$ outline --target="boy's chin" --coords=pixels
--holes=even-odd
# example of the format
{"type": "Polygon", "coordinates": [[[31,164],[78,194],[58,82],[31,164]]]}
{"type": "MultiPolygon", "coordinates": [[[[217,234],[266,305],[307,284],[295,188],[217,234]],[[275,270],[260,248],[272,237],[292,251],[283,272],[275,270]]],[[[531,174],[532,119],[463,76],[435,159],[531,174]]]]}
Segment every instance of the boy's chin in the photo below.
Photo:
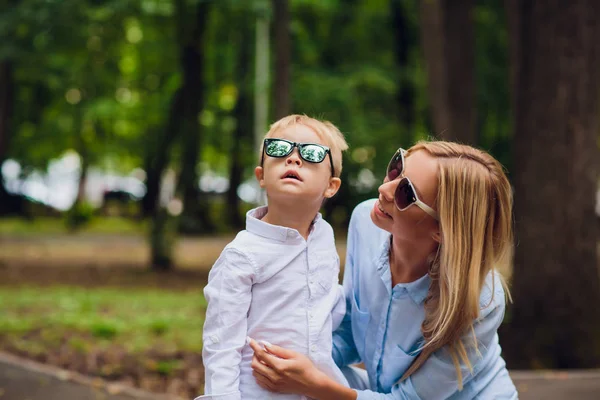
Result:
{"type": "Polygon", "coordinates": [[[321,204],[324,198],[321,194],[316,196],[314,193],[307,193],[302,191],[290,190],[283,190],[279,190],[267,191],[267,197],[270,203],[275,202],[286,204],[291,204],[295,206],[307,206],[310,204],[321,204]]]}

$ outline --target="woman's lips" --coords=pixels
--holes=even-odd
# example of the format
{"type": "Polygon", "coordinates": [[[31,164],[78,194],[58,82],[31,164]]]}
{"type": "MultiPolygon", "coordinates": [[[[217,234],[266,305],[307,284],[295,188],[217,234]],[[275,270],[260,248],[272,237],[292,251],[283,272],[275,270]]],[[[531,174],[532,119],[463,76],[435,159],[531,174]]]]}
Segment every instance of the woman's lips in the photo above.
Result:
{"type": "Polygon", "coordinates": [[[389,214],[383,209],[379,200],[377,200],[375,204],[374,208],[377,214],[385,218],[393,219],[391,215],[389,214]]]}

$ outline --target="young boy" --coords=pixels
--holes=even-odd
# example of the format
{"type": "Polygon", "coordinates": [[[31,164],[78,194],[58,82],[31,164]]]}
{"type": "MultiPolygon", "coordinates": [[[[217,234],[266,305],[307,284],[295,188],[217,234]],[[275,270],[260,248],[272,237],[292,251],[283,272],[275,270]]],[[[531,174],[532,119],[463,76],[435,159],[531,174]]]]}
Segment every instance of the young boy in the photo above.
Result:
{"type": "Polygon", "coordinates": [[[332,331],[340,323],[345,311],[345,304],[342,288],[338,285],[339,259],[335,246],[333,230],[318,212],[324,200],[335,195],[341,184],[342,153],[348,146],[341,132],[331,123],[299,115],[290,115],[274,123],[265,137],[260,164],[255,170],[256,177],[267,196],[268,205],[247,212],[246,230],[240,232],[232,242],[227,245],[210,271],[208,284],[204,290],[208,305],[203,334],[203,360],[205,368],[205,395],[197,398],[218,400],[289,399],[299,400],[306,398],[298,395],[272,394],[259,386],[252,374],[251,364],[253,352],[246,342],[247,337],[274,344],[303,353],[330,376],[347,385],[346,381],[332,359],[332,331]]]}

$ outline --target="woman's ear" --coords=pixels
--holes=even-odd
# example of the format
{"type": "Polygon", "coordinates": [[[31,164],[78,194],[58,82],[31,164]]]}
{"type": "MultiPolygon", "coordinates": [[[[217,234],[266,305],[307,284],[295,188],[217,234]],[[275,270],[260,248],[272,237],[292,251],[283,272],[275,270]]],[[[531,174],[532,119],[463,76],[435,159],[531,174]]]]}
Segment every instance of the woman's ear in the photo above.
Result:
{"type": "Polygon", "coordinates": [[[334,178],[330,178],[329,184],[327,188],[324,193],[324,197],[326,198],[330,198],[334,196],[337,192],[339,189],[341,185],[341,179],[336,177],[332,177],[334,178]]]}
{"type": "Polygon", "coordinates": [[[263,167],[259,166],[257,166],[254,171],[256,178],[261,188],[264,188],[264,171],[263,167]]]}
{"type": "Polygon", "coordinates": [[[438,228],[432,235],[432,237],[437,243],[441,244],[442,242],[442,237],[440,232],[438,228]]]}

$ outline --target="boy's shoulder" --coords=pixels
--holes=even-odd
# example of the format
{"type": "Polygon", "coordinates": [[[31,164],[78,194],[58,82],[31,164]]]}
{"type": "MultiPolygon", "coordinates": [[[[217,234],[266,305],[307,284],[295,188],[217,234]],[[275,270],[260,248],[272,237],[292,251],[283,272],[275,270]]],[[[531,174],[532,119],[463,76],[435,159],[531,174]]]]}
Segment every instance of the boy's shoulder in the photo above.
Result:
{"type": "Polygon", "coordinates": [[[252,246],[253,246],[260,240],[260,236],[253,234],[245,229],[238,232],[234,239],[226,245],[223,251],[228,250],[232,250],[244,253],[248,252],[252,246]]]}

